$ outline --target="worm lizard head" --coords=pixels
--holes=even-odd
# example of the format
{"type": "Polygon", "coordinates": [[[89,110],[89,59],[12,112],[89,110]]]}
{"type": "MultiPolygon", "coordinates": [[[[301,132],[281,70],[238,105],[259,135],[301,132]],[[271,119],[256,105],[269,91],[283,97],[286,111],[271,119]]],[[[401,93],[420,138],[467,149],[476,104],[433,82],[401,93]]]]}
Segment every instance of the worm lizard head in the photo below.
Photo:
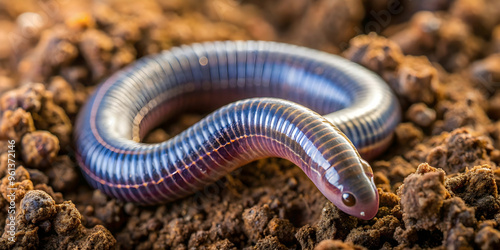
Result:
{"type": "Polygon", "coordinates": [[[379,206],[379,197],[373,178],[373,173],[368,163],[360,158],[359,159],[359,163],[365,173],[346,178],[342,178],[342,174],[337,182],[333,184],[331,181],[327,181],[323,191],[323,194],[339,208],[346,213],[364,220],[368,220],[373,218],[377,214],[379,206]]]}

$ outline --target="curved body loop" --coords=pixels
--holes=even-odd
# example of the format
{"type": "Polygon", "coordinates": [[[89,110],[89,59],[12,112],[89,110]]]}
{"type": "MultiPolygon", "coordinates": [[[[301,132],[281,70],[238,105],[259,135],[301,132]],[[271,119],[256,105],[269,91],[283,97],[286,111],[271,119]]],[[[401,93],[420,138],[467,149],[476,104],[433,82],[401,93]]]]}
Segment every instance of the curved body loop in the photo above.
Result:
{"type": "Polygon", "coordinates": [[[337,56],[297,46],[271,42],[240,41],[236,42],[212,42],[174,48],[157,55],[144,58],[111,77],[100,86],[79,115],[75,132],[77,158],[85,176],[92,186],[113,197],[144,204],[153,204],[174,200],[191,194],[245,163],[264,157],[281,157],[292,161],[302,169],[324,195],[343,211],[363,219],[373,218],[378,211],[378,197],[371,168],[360,156],[371,158],[383,152],[390,143],[394,129],[400,120],[400,110],[397,100],[385,83],[377,76],[362,67],[337,56]],[[226,104],[192,127],[166,142],[155,144],[146,144],[139,142],[147,132],[172,115],[187,110],[212,110],[226,104]]]}

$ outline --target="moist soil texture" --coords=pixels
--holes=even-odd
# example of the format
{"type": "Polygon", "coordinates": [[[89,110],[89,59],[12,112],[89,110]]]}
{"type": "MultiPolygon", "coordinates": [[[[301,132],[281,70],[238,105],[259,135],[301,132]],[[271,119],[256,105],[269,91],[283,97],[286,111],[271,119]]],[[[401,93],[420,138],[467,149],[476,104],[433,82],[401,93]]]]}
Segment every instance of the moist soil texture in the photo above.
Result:
{"type": "MultiPolygon", "coordinates": [[[[143,1],[121,0],[85,1],[52,0],[36,1],[0,0],[0,249],[357,249],[500,249],[500,199],[498,194],[500,177],[500,12],[500,0],[273,0],[147,0],[143,1]],[[76,115],[98,84],[115,72],[139,58],[179,45],[205,41],[250,39],[287,42],[337,54],[362,65],[380,75],[398,96],[403,112],[403,121],[396,129],[392,145],[384,154],[371,161],[380,197],[380,208],[375,218],[365,221],[343,213],[324,197],[300,169],[284,159],[264,159],[246,165],[193,195],[171,203],[155,206],[142,206],[113,199],[90,187],[83,178],[75,159],[72,136],[76,115]]],[[[206,114],[183,114],[151,131],[143,141],[149,143],[165,141],[200,120],[206,114]]]]}

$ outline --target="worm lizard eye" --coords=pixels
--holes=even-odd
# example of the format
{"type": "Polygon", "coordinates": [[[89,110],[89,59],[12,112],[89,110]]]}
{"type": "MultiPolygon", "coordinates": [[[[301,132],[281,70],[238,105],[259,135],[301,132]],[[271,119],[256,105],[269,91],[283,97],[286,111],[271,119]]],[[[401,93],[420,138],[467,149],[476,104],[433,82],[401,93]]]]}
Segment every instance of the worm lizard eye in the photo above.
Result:
{"type": "Polygon", "coordinates": [[[356,204],[356,200],[354,196],[350,193],[343,193],[342,196],[342,200],[344,204],[345,205],[349,207],[351,207],[355,205],[356,204]]]}

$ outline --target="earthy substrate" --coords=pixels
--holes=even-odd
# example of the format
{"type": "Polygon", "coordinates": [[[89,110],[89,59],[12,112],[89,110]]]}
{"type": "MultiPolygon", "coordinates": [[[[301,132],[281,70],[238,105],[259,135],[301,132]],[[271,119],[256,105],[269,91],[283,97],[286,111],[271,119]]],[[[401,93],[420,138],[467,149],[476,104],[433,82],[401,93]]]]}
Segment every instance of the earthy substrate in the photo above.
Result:
{"type": "MultiPolygon", "coordinates": [[[[211,1],[101,1],[89,4],[82,1],[12,1],[0,1],[0,134],[3,139],[0,143],[0,226],[1,230],[0,249],[23,248],[140,248],[193,248],[224,249],[241,248],[274,249],[427,248],[500,248],[500,201],[498,195],[500,152],[500,92],[496,90],[500,85],[500,2],[491,0],[419,1],[344,1],[340,0],[248,1],[215,0],[211,1]],[[94,86],[107,76],[138,58],[177,45],[201,41],[228,39],[254,39],[290,42],[340,54],[380,74],[399,96],[406,120],[398,126],[394,143],[384,156],[372,163],[381,200],[379,212],[374,220],[362,221],[343,213],[324,198],[298,167],[284,160],[272,159],[258,161],[244,167],[194,195],[174,203],[153,207],[142,207],[108,198],[85,183],[75,163],[71,135],[74,118],[94,86]],[[9,187],[17,188],[15,198],[16,243],[9,242],[8,224],[9,187]],[[8,140],[15,140],[16,159],[15,184],[11,187],[7,174],[8,140]],[[354,36],[378,27],[386,38],[374,34],[354,36]]],[[[199,120],[201,115],[183,115],[174,123],[152,131],[145,142],[164,141],[199,120]]]]}

